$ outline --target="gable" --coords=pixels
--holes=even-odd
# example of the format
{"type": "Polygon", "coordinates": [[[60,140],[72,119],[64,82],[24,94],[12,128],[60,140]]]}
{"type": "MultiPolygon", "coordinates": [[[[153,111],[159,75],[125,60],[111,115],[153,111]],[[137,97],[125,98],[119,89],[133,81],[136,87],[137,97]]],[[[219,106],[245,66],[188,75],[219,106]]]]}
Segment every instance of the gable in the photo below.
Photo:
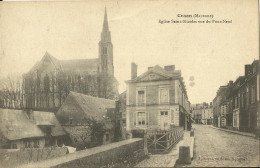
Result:
{"type": "Polygon", "coordinates": [[[69,119],[72,118],[73,120],[73,122],[79,122],[83,119],[84,119],[85,114],[84,112],[78,104],[78,103],[71,94],[69,94],[60,108],[57,113],[56,116],[60,123],[63,125],[69,124],[69,119]]]}
{"type": "Polygon", "coordinates": [[[154,72],[149,72],[151,73],[148,73],[142,77],[137,80],[139,82],[154,81],[161,80],[165,80],[170,79],[170,78],[154,72]]]}
{"type": "Polygon", "coordinates": [[[60,66],[59,60],[58,60],[54,57],[50,55],[46,52],[45,54],[40,61],[35,64],[30,70],[29,73],[35,73],[37,69],[39,74],[40,74],[44,72],[45,73],[53,72],[53,71],[61,69],[61,64],[60,66]]]}

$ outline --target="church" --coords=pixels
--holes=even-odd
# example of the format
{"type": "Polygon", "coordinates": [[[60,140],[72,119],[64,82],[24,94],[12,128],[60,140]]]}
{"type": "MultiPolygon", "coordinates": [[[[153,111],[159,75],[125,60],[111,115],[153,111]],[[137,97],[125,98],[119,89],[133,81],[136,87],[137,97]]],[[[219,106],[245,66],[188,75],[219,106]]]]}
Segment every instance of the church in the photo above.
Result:
{"type": "Polygon", "coordinates": [[[27,73],[23,75],[23,97],[22,95],[23,108],[28,108],[36,110],[42,110],[57,111],[64,101],[70,91],[81,93],[88,95],[109,99],[115,99],[118,95],[118,83],[114,76],[113,53],[113,45],[111,41],[111,33],[109,29],[106,9],[105,11],[102,31],[101,34],[101,39],[99,43],[99,57],[95,59],[84,59],[62,60],[56,58],[47,52],[44,54],[43,58],[32,67],[27,73]]]}

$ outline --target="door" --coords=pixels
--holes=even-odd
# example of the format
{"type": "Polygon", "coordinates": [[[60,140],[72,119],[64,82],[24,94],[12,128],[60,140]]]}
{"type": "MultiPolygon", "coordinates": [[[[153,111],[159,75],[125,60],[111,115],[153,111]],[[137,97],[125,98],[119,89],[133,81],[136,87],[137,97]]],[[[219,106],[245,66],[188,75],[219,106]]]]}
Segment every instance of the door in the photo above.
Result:
{"type": "Polygon", "coordinates": [[[160,111],[160,129],[168,129],[170,125],[169,124],[169,112],[167,111],[160,111]]]}

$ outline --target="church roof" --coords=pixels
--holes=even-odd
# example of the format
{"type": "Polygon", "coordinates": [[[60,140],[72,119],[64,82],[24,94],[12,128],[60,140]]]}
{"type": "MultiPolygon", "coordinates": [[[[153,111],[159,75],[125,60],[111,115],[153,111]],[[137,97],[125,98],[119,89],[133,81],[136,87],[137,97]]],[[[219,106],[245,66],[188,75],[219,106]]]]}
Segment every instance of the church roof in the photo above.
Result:
{"type": "Polygon", "coordinates": [[[78,59],[76,60],[60,60],[61,68],[63,71],[67,72],[84,73],[88,72],[89,74],[93,74],[97,73],[99,64],[99,60],[97,59],[78,59]]]}
{"type": "Polygon", "coordinates": [[[60,60],[51,55],[47,52],[46,52],[42,59],[33,66],[29,72],[30,73],[28,74],[33,73],[37,70],[40,72],[38,73],[44,72],[42,71],[46,70],[46,66],[43,64],[46,64],[46,62],[50,65],[52,65],[55,70],[60,70],[65,72],[81,74],[82,73],[87,74],[85,73],[92,74],[96,74],[98,70],[99,63],[99,59],[98,58],[94,59],[84,59],[66,60],[60,60]]]}

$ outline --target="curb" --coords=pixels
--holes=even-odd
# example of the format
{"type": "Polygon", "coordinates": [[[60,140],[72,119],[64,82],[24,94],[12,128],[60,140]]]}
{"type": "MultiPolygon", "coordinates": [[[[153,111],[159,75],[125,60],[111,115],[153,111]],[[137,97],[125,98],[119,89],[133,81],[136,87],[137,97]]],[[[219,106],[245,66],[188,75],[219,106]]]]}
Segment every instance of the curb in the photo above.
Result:
{"type": "Polygon", "coordinates": [[[244,134],[240,132],[228,130],[227,129],[219,128],[212,126],[211,127],[211,128],[224,131],[227,132],[233,133],[234,134],[238,134],[243,136],[252,137],[257,139],[255,135],[250,135],[244,134]]]}

